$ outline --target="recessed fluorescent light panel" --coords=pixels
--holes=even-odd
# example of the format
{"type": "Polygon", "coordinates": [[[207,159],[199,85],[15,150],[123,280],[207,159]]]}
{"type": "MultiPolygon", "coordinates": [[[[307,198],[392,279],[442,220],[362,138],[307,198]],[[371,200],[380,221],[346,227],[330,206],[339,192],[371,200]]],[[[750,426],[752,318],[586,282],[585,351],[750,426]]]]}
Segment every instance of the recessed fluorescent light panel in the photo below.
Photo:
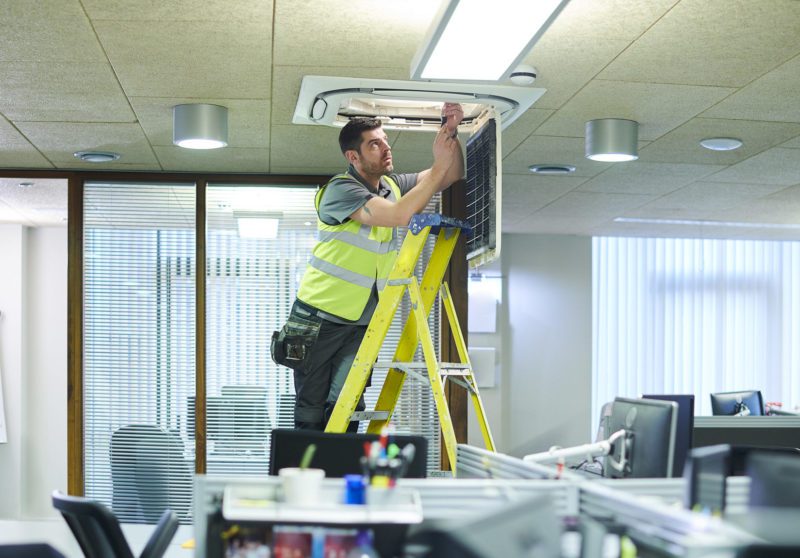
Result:
{"type": "Polygon", "coordinates": [[[507,79],[514,68],[523,61],[526,55],[567,3],[569,0],[494,0],[488,3],[483,0],[445,0],[427,33],[425,40],[412,61],[411,80],[499,81],[507,79]]]}
{"type": "Polygon", "coordinates": [[[255,217],[237,217],[239,236],[241,238],[277,239],[278,225],[279,220],[275,218],[255,217]]]}

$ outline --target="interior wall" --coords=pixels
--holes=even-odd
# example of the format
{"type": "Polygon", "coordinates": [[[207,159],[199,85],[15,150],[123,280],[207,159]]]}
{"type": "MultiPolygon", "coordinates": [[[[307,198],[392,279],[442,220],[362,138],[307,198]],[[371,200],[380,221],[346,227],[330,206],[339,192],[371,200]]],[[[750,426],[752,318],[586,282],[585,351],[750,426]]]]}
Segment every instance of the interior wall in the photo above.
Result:
{"type": "Polygon", "coordinates": [[[24,360],[23,339],[23,300],[25,240],[24,228],[20,225],[0,225],[0,319],[0,381],[2,381],[5,419],[7,431],[7,443],[0,444],[0,511],[0,518],[19,518],[21,514],[21,503],[22,439],[22,395],[23,389],[22,385],[24,360]]]}
{"type": "MultiPolygon", "coordinates": [[[[470,345],[495,343],[500,349],[497,356],[499,372],[496,388],[480,389],[498,451],[517,456],[545,450],[554,445],[569,446],[591,442],[591,370],[592,330],[591,237],[506,234],[502,236],[501,269],[503,285],[502,303],[499,308],[497,334],[469,335],[470,345]]],[[[480,432],[472,416],[469,429],[470,443],[482,447],[480,432]]]]}
{"type": "Polygon", "coordinates": [[[27,365],[24,400],[26,404],[24,415],[27,435],[24,455],[22,516],[27,517],[44,517],[54,515],[50,495],[53,489],[67,490],[67,228],[40,227],[28,229],[27,250],[27,270],[26,325],[25,330],[27,365]]]}
{"type": "Polygon", "coordinates": [[[0,225],[0,313],[0,358],[8,433],[8,444],[0,444],[0,512],[0,518],[11,519],[49,517],[55,516],[50,503],[50,492],[57,488],[65,491],[67,484],[66,434],[67,266],[67,228],[27,228],[20,225],[0,225]]]}

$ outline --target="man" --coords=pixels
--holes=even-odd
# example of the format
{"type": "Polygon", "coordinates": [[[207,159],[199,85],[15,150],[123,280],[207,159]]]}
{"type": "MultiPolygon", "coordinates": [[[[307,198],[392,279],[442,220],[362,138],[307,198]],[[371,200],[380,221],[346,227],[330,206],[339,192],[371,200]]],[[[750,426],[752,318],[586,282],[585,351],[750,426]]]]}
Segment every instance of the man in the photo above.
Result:
{"type": "MultiPolygon", "coordinates": [[[[273,341],[273,357],[286,356],[282,363],[293,368],[296,394],[295,427],[301,429],[324,430],[377,304],[378,295],[392,266],[399,247],[395,227],[407,225],[413,215],[423,211],[432,196],[463,177],[464,167],[462,152],[457,137],[457,128],[464,115],[459,104],[445,103],[442,113],[444,122],[433,142],[434,163],[431,168],[415,174],[394,174],[391,147],[379,119],[355,118],[340,131],[339,139],[340,147],[349,164],[347,172],[334,177],[318,191],[315,201],[318,217],[318,242],[314,249],[289,318],[279,337],[273,341]]],[[[365,409],[363,396],[356,407],[360,410],[365,409]]],[[[347,430],[356,431],[358,424],[354,421],[347,430]]]]}

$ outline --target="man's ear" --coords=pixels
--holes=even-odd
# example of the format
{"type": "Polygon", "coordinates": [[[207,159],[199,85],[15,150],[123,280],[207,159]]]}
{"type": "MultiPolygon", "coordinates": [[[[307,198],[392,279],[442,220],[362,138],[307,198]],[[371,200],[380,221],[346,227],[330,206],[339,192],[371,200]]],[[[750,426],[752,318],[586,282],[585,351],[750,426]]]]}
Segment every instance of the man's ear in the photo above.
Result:
{"type": "Polygon", "coordinates": [[[358,152],[355,150],[347,150],[344,154],[347,160],[350,164],[354,164],[358,159],[358,152]]]}

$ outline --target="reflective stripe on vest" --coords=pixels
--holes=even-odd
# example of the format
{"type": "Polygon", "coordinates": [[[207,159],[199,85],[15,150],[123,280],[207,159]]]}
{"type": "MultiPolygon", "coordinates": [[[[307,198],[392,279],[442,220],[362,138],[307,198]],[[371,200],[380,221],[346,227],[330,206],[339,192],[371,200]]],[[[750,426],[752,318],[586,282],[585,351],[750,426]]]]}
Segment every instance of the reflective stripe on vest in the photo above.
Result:
{"type": "MultiPolygon", "coordinates": [[[[374,284],[380,292],[384,287],[397,254],[397,233],[394,227],[372,227],[352,220],[336,225],[328,225],[318,218],[318,239],[300,285],[297,297],[305,303],[333,315],[349,320],[357,320],[361,315],[369,299],[374,284]]],[[[396,201],[402,196],[398,186],[390,177],[382,177],[390,188],[389,201],[396,201]]],[[[336,179],[353,178],[344,174],[336,176],[316,193],[315,204],[318,212],[324,190],[336,179]]]]}

